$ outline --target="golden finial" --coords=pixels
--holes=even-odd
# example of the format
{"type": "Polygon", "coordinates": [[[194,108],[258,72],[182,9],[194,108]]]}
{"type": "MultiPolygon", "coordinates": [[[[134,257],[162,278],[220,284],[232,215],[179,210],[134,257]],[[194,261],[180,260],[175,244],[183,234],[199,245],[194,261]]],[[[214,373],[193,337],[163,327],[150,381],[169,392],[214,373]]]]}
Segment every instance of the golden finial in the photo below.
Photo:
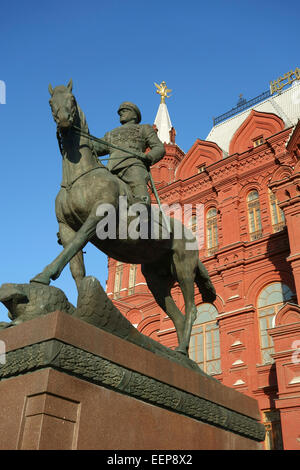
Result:
{"type": "Polygon", "coordinates": [[[169,98],[171,95],[167,96],[169,95],[166,94],[172,91],[171,89],[167,89],[166,83],[167,82],[163,81],[162,82],[159,86],[158,84],[154,82],[155,85],[157,89],[156,92],[158,94],[161,96],[161,103],[165,103],[165,98],[169,98]]]}

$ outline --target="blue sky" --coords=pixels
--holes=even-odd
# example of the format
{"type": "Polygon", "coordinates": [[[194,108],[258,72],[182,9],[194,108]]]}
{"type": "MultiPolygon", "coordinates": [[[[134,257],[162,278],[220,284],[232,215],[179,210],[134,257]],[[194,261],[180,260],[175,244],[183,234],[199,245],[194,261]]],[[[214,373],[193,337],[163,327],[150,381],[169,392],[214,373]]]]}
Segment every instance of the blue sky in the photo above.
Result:
{"type": "MultiPolygon", "coordinates": [[[[66,84],[72,76],[74,84],[73,90],[79,104],[86,114],[91,133],[100,137],[107,131],[119,125],[117,107],[123,101],[133,101],[141,108],[143,123],[153,123],[160,102],[153,83],[165,80],[173,95],[167,102],[170,116],[177,133],[177,144],[186,152],[198,138],[205,139],[212,126],[212,118],[227,111],[236,105],[240,92],[248,100],[268,89],[270,81],[299,65],[299,1],[258,0],[204,2],[200,0],[167,0],[161,1],[111,0],[59,1],[43,2],[35,0],[13,1],[0,4],[0,79],[6,83],[6,104],[0,104],[1,212],[0,253],[0,284],[8,282],[25,283],[44,268],[61,251],[56,239],[57,225],[54,209],[54,202],[61,180],[61,159],[55,135],[56,131],[48,103],[49,98],[48,85],[66,84]]],[[[107,258],[91,246],[87,246],[85,258],[88,274],[95,275],[104,287],[107,277],[107,258]]],[[[63,289],[71,302],[76,303],[76,288],[67,268],[53,285],[63,289]]],[[[0,321],[7,319],[5,306],[0,305],[0,321]]]]}

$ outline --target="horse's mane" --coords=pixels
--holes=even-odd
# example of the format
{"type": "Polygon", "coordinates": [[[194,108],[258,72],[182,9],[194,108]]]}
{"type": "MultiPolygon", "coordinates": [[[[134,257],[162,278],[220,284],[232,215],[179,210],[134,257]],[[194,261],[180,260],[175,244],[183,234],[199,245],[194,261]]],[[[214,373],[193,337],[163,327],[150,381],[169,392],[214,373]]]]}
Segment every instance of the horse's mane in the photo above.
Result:
{"type": "Polygon", "coordinates": [[[76,100],[76,104],[78,113],[78,123],[82,131],[86,133],[89,133],[89,130],[85,114],[80,107],[76,100]]]}
{"type": "MultiPolygon", "coordinates": [[[[90,133],[85,114],[82,110],[78,104],[77,100],[75,99],[76,104],[77,108],[77,113],[78,113],[77,117],[78,121],[78,125],[84,133],[88,134],[90,133]]],[[[93,147],[91,144],[91,149],[96,162],[99,166],[100,167],[109,171],[105,165],[100,161],[99,160],[94,150],[93,151],[93,147]]]]}
{"type": "MultiPolygon", "coordinates": [[[[73,94],[76,106],[75,117],[75,122],[77,127],[80,128],[83,134],[90,134],[85,114],[80,107],[76,99],[73,94]]],[[[88,137],[83,136],[84,140],[87,141],[96,163],[99,167],[107,170],[106,166],[101,162],[99,160],[96,154],[91,140],[88,139],[88,137]]],[[[61,133],[58,128],[56,133],[59,146],[61,154],[63,155],[63,137],[61,133]]],[[[64,92],[67,90],[72,93],[67,87],[62,86],[58,86],[55,90],[57,91],[64,92]]]]}

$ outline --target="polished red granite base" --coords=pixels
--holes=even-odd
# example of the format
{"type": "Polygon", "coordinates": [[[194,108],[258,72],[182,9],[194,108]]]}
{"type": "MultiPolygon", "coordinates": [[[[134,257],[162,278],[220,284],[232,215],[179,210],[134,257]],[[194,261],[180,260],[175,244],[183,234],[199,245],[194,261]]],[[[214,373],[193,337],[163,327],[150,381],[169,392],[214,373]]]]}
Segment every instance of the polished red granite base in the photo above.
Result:
{"type": "Polygon", "coordinates": [[[260,415],[256,401],[225,386],[215,380],[155,354],[63,313],[56,312],[0,332],[0,339],[6,344],[6,364],[0,365],[0,449],[136,449],[176,450],[183,449],[260,449],[263,436],[262,427],[259,423],[260,415]]]}

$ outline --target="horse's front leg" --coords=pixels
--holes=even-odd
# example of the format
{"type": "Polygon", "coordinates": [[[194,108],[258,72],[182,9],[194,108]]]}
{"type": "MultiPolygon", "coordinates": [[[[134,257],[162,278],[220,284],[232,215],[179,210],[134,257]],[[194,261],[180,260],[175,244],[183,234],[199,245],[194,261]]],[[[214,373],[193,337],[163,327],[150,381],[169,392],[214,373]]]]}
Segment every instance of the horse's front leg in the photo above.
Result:
{"type": "MultiPolygon", "coordinates": [[[[82,279],[86,276],[86,274],[83,256],[83,251],[79,250],[70,261],[69,265],[72,276],[75,281],[78,290],[79,292],[79,287],[82,279]]],[[[76,232],[65,223],[59,223],[59,234],[60,242],[64,248],[71,242],[76,234],[76,232]]]]}
{"type": "Polygon", "coordinates": [[[94,207],[86,221],[77,232],[75,232],[74,238],[65,246],[63,250],[55,259],[55,260],[45,267],[43,271],[34,277],[30,282],[36,282],[49,285],[51,279],[54,280],[58,278],[64,268],[72,259],[76,255],[81,251],[88,242],[96,233],[96,227],[101,217],[97,216],[96,214],[99,203],[97,203],[94,207]]]}

